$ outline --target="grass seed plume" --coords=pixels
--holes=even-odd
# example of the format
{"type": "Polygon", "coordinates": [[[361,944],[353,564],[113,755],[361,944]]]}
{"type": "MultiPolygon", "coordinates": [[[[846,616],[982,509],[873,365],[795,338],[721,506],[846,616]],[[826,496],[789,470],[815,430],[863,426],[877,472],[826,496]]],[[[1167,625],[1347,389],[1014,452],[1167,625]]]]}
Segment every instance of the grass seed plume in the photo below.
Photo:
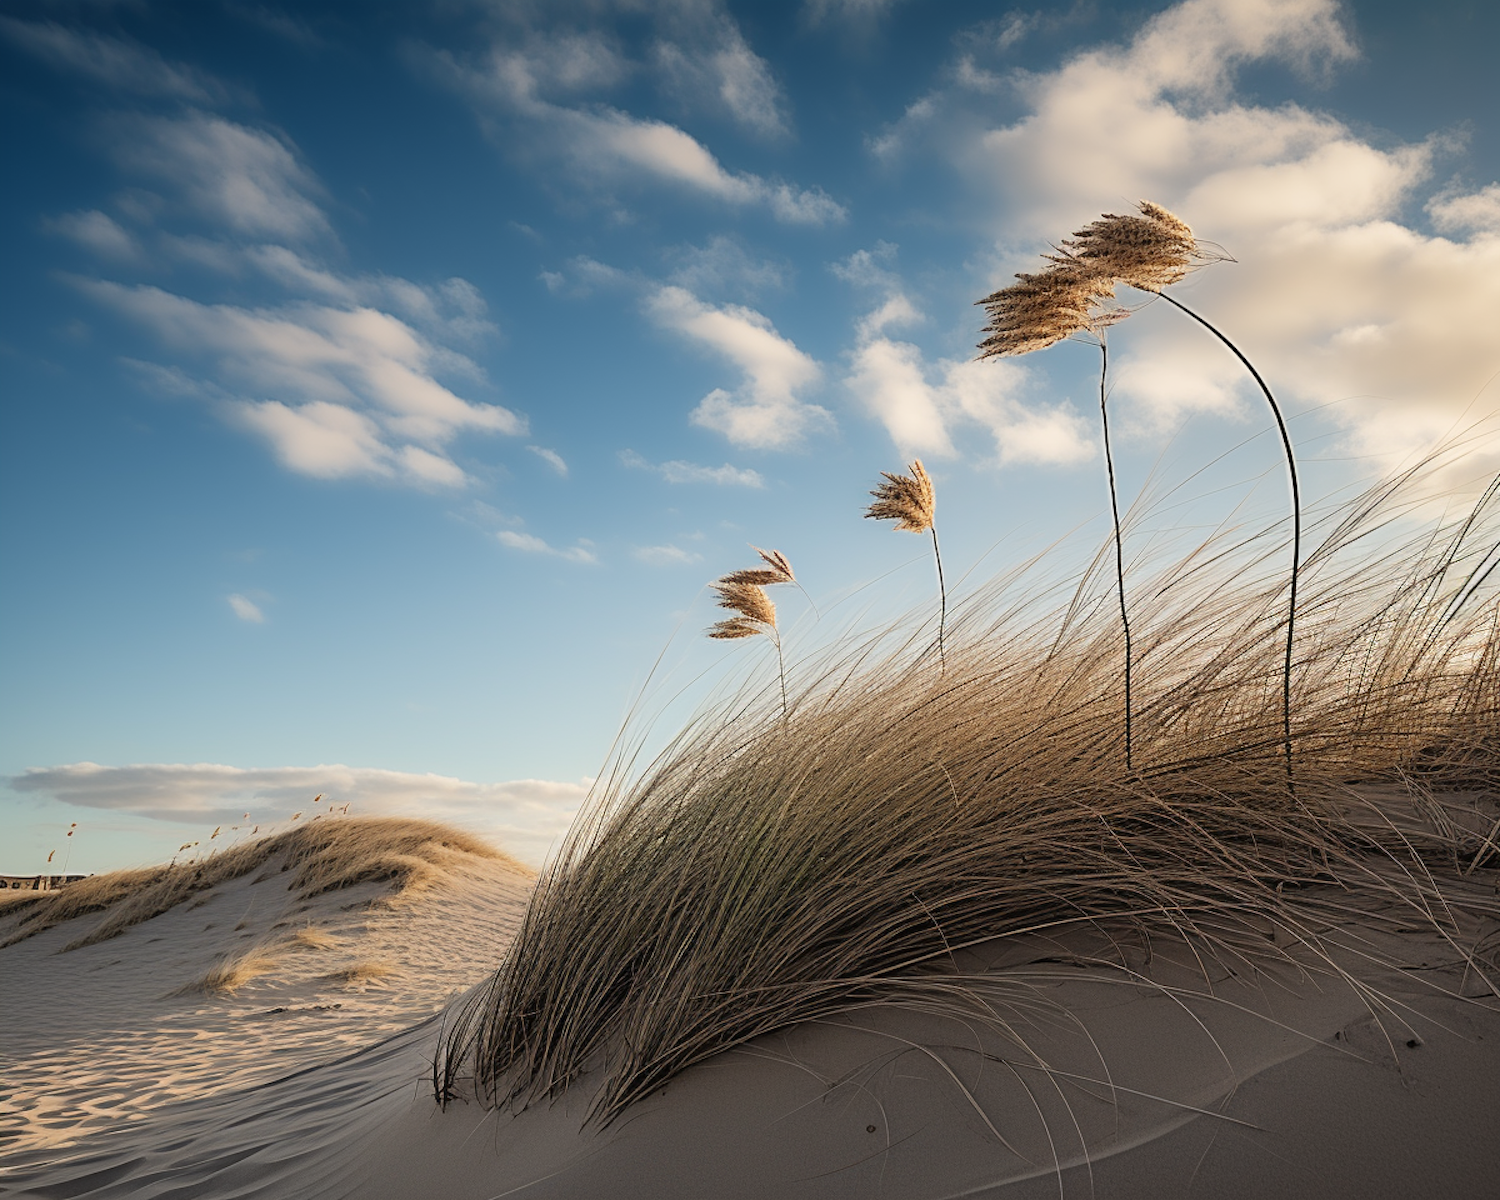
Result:
{"type": "Polygon", "coordinates": [[[935,489],[920,460],[916,458],[909,467],[910,475],[904,475],[882,472],[885,481],[870,493],[874,498],[864,514],[867,519],[894,520],[896,529],[918,533],[929,531],[932,539],[940,592],[940,615],[938,637],[940,664],[946,668],[944,640],[947,608],[946,590],[935,522],[935,489]]]}

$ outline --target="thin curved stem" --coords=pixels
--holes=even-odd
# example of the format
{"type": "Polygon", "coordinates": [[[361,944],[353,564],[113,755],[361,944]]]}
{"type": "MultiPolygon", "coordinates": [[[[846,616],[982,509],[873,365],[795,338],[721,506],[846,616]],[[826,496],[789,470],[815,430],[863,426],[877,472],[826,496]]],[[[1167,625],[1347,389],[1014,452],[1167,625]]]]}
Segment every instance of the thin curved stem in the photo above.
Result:
{"type": "Polygon", "coordinates": [[[786,681],[784,659],[779,631],[775,631],[773,638],[778,656],[779,677],[783,710],[783,719],[784,723],[788,720],[789,714],[786,686],[786,681]]]}
{"type": "Polygon", "coordinates": [[[1293,760],[1290,715],[1290,690],[1301,539],[1301,519],[1300,490],[1292,443],[1282,412],[1270,389],[1252,363],[1229,338],[1203,317],[1163,291],[1156,294],[1200,324],[1215,336],[1236,356],[1249,372],[1262,391],[1273,413],[1282,441],[1289,475],[1293,522],[1293,541],[1286,643],[1283,678],[1283,734],[1288,785],[1293,788],[1293,760]]]}
{"type": "Polygon", "coordinates": [[[946,591],[936,528],[933,524],[930,528],[932,537],[940,591],[940,619],[938,645],[940,656],[940,669],[945,671],[946,662],[944,641],[946,616],[946,591]]]}
{"type": "Polygon", "coordinates": [[[1101,352],[1100,402],[1101,420],[1115,542],[1119,606],[1124,634],[1124,689],[1125,747],[1127,771],[1133,771],[1132,662],[1132,642],[1126,602],[1123,568],[1123,542],[1117,495],[1116,481],[1108,426],[1106,385],[1108,360],[1107,345],[1101,332],[1099,344],[1101,352]]]}

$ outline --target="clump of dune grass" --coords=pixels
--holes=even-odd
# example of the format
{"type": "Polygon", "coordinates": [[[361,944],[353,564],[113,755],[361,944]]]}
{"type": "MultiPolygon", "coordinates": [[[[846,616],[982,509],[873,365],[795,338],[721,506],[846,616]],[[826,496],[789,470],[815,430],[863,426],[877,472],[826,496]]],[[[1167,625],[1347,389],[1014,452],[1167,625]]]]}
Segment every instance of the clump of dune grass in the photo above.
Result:
{"type": "Polygon", "coordinates": [[[1464,912],[1500,910],[1491,888],[1469,886],[1497,857],[1485,835],[1500,796],[1500,603],[1491,587],[1452,604],[1500,532],[1495,503],[1462,522],[1422,521],[1413,472],[1322,518],[1306,568],[1305,627],[1293,690],[1299,786],[1290,794],[1282,776],[1277,631],[1286,596],[1280,534],[1218,535],[1178,560],[1161,563],[1141,590],[1136,769],[1123,766],[1111,717],[1119,708],[1119,635],[1100,558],[1070,588],[1049,591],[1024,571],[958,610],[945,675],[909,670],[921,648],[915,637],[887,653],[871,642],[810,672],[789,717],[741,698],[689,728],[647,769],[604,787],[539,880],[522,926],[489,984],[453,1014],[434,1065],[435,1092],[514,1109],[586,1085],[593,1119],[607,1123],[688,1067],[769,1031],[890,1001],[999,1024],[953,963],[960,948],[1088,921],[1179,935],[1224,956],[1303,954],[1335,967],[1326,932],[1342,922],[1414,924],[1445,933],[1478,972],[1494,970],[1454,932],[1464,912]]]}
{"type": "Polygon", "coordinates": [[[325,975],[325,979],[348,986],[357,986],[390,978],[398,973],[392,965],[382,960],[362,960],[325,975]]]}
{"type": "Polygon", "coordinates": [[[39,903],[4,944],[8,945],[73,918],[94,913],[104,914],[99,924],[71,941],[64,949],[74,949],[102,941],[167,911],[196,894],[262,867],[290,875],[287,887],[303,899],[364,882],[389,881],[391,900],[410,899],[433,886],[462,855],[497,861],[528,875],[531,870],[473,835],[437,823],[413,819],[354,817],[318,820],[281,833],[229,847],[198,862],[110,872],[75,882],[39,903]]]}
{"type": "Polygon", "coordinates": [[[269,946],[261,944],[221,958],[202,978],[176,990],[172,995],[181,996],[197,994],[214,995],[232,995],[252,980],[276,971],[281,966],[280,961],[269,946]]]}
{"type": "Polygon", "coordinates": [[[935,522],[935,489],[920,460],[916,459],[910,464],[908,476],[882,471],[885,481],[870,493],[874,499],[863,515],[868,519],[893,520],[897,531],[930,532],[933,544],[940,594],[940,615],[938,637],[940,666],[947,668],[944,642],[947,610],[946,590],[935,522]]]}
{"type": "Polygon", "coordinates": [[[291,948],[321,951],[335,949],[342,945],[342,940],[315,926],[309,925],[294,931],[287,939],[287,943],[291,948]]]}

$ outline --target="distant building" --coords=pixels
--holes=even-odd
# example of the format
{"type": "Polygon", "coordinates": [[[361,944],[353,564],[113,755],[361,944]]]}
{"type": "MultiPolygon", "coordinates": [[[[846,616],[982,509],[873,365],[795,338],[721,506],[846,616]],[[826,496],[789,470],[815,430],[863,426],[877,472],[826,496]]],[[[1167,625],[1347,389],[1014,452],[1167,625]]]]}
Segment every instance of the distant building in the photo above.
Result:
{"type": "Polygon", "coordinates": [[[0,875],[0,892],[23,890],[39,891],[54,890],[88,877],[82,874],[69,875],[36,875],[24,876],[0,875]]]}

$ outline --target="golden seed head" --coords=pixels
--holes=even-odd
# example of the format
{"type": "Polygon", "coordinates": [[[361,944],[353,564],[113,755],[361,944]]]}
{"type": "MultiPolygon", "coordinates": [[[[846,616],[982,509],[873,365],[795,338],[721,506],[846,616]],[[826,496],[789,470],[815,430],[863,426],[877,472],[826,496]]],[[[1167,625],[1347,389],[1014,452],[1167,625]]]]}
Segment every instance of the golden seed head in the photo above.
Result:
{"type": "Polygon", "coordinates": [[[719,596],[719,606],[740,613],[744,618],[774,628],[776,624],[775,606],[763,589],[757,585],[722,580],[713,585],[719,596]]]}
{"type": "Polygon", "coordinates": [[[1041,273],[1016,275],[1018,282],[981,300],[990,317],[978,357],[1013,356],[1041,349],[1080,332],[1100,333],[1129,312],[1108,306],[1119,283],[1154,293],[1179,281],[1196,266],[1219,257],[1202,249],[1185,222],[1161,206],[1143,200],[1138,206],[1140,215],[1106,214],[1062,242],[1056,253],[1044,256],[1050,265],[1041,273]]]}
{"type": "Polygon", "coordinates": [[[914,460],[910,466],[910,476],[881,472],[886,481],[870,493],[875,499],[864,514],[868,518],[897,521],[896,529],[920,533],[932,527],[935,515],[935,492],[931,481],[919,460],[914,460]]]}
{"type": "Polygon", "coordinates": [[[1138,206],[1141,216],[1106,214],[1063,242],[1065,252],[1092,270],[1111,279],[1112,283],[1123,283],[1147,291],[1158,291],[1181,280],[1193,266],[1199,249],[1189,226],[1163,207],[1142,200],[1138,206]]]}

